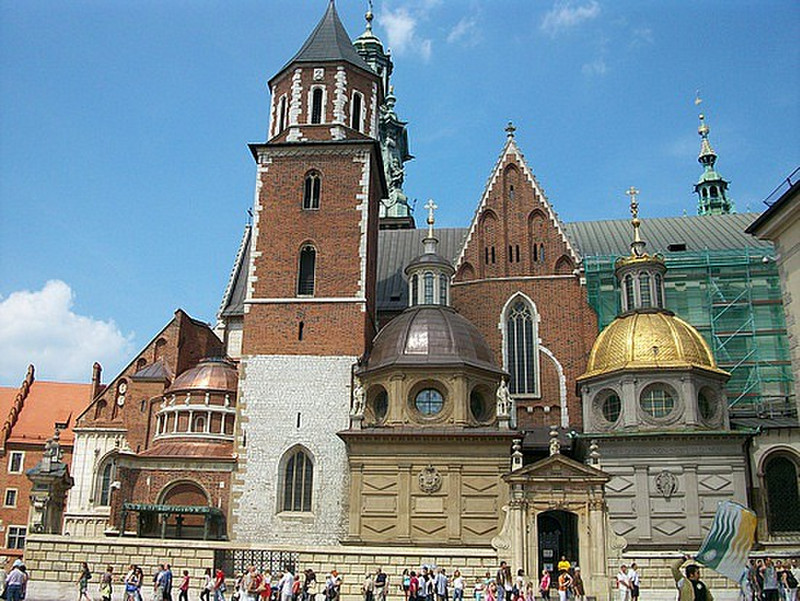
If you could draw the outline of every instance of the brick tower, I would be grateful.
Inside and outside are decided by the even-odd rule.
[[[269,81],[271,96],[268,142],[250,146],[258,166],[250,259],[243,328],[238,436],[240,471],[233,485],[232,532],[236,539],[308,544],[337,542],[343,531],[347,465],[344,445],[335,433],[348,427],[352,366],[366,351],[375,333],[375,284],[379,202],[387,193],[378,137],[378,108],[384,102],[382,80],[355,50],[331,0],[321,21],[295,56]]]

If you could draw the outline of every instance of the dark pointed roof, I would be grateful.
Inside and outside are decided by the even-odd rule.
[[[356,50],[353,43],[340,20],[333,0],[331,0],[323,17],[317,26],[295,56],[277,73],[273,79],[282,73],[293,63],[316,63],[338,61],[346,62],[368,72],[373,72]]]

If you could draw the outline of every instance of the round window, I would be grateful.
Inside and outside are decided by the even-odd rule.
[[[440,412],[443,406],[443,398],[441,393],[437,390],[433,388],[426,388],[419,392],[415,398],[415,405],[417,410],[424,415],[431,416]]]
[[[384,419],[386,417],[388,410],[388,396],[386,390],[380,390],[376,395],[373,401],[373,407],[376,419],[379,421]]]
[[[704,389],[698,393],[698,408],[701,418],[705,420],[710,420],[714,417],[716,406],[713,396],[708,390]]]
[[[643,410],[652,417],[659,418],[665,417],[671,413],[675,405],[675,398],[671,390],[664,385],[659,384],[655,384],[647,387],[642,393],[640,400],[640,404]]]
[[[603,416],[608,422],[615,423],[619,418],[621,411],[621,401],[619,397],[616,393],[612,392],[606,395],[602,402],[601,409]]]
[[[470,395],[470,410],[475,420],[480,421],[485,421],[488,417],[488,407],[483,394],[477,390],[473,390]]]

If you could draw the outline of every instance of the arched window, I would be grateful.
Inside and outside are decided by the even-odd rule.
[[[641,307],[648,308],[652,306],[650,282],[650,277],[648,273],[641,273],[639,276],[639,283],[641,303]]]
[[[630,311],[634,309],[634,299],[633,280],[632,276],[629,274],[626,275],[624,280],[625,296],[625,311]]]
[[[418,304],[419,282],[418,274],[414,274],[412,277],[411,288],[411,306],[415,306]]]
[[[428,272],[424,274],[424,304],[433,304],[434,298],[434,276],[432,272]]]
[[[310,245],[305,245],[301,251],[299,261],[299,271],[297,289],[297,294],[301,296],[310,296],[314,294],[315,282],[315,271],[316,251],[314,247]]]
[[[318,87],[313,89],[312,94],[311,121],[312,124],[320,124],[322,121],[323,99],[323,88]]]
[[[664,301],[663,280],[661,274],[657,274],[654,276],[655,290],[655,303],[657,307],[662,308],[664,307]]]
[[[539,261],[544,263],[545,259],[545,249],[544,244],[540,244],[539,247]]]
[[[282,132],[286,127],[287,105],[287,98],[284,94],[280,99],[278,113],[278,130],[274,133],[278,134]]]
[[[362,132],[362,108],[363,98],[362,94],[358,92],[354,92],[352,101],[351,116],[351,128]]]
[[[509,389],[512,394],[527,394],[532,395],[538,393],[538,379],[536,371],[538,364],[538,352],[537,329],[534,313],[530,305],[521,298],[517,298],[510,303],[505,321],[506,347],[506,367],[510,374]]]
[[[789,457],[778,455],[768,459],[764,471],[767,499],[767,506],[768,528],[771,533],[796,532],[800,531],[800,513],[797,509],[800,505],[800,496],[798,492],[798,478],[797,465]]]
[[[303,209],[310,210],[319,209],[320,201],[321,179],[320,174],[315,171],[311,171],[306,176],[304,181],[303,200]]]
[[[98,490],[97,501],[100,506],[106,506],[110,505],[110,498],[111,486],[115,474],[114,463],[112,459],[108,459],[102,466],[100,472],[100,476],[98,484]]]
[[[439,277],[439,305],[447,305],[447,289],[448,285],[447,276],[442,273]]]
[[[718,193],[717,187],[715,186],[711,186],[710,191],[710,195],[713,199],[713,197],[717,197]]]
[[[196,415],[193,419],[192,429],[191,431],[195,433],[201,433],[205,432],[206,417],[202,415]]]
[[[103,399],[100,399],[97,403],[95,407],[95,420],[99,420],[104,418],[105,410],[107,406],[107,402]]]
[[[284,468],[283,495],[282,511],[311,512],[311,507],[313,480],[313,464],[307,453],[301,449],[297,449],[289,456]]]

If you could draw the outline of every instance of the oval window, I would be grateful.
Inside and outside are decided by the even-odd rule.
[[[712,395],[707,390],[703,389],[698,394],[698,408],[701,418],[705,420],[710,420],[714,417],[716,406]]]
[[[480,421],[484,421],[487,419],[488,409],[484,396],[479,390],[473,390],[470,395],[470,410],[475,420]]]
[[[426,388],[419,392],[415,398],[415,405],[417,410],[424,415],[431,416],[440,412],[443,406],[443,396],[439,391],[433,388]]]
[[[621,412],[621,401],[619,397],[616,393],[611,392],[605,396],[602,402],[601,408],[603,416],[609,423],[614,423],[619,419]]]
[[[388,411],[388,395],[385,390],[381,390],[375,397],[373,403],[373,408],[375,415],[376,419],[379,421],[383,420],[386,416]]]
[[[651,416],[657,418],[663,418],[670,414],[674,408],[675,404],[675,398],[671,390],[664,385],[659,384],[655,384],[647,387],[642,393],[640,400],[640,405],[645,412]]]

